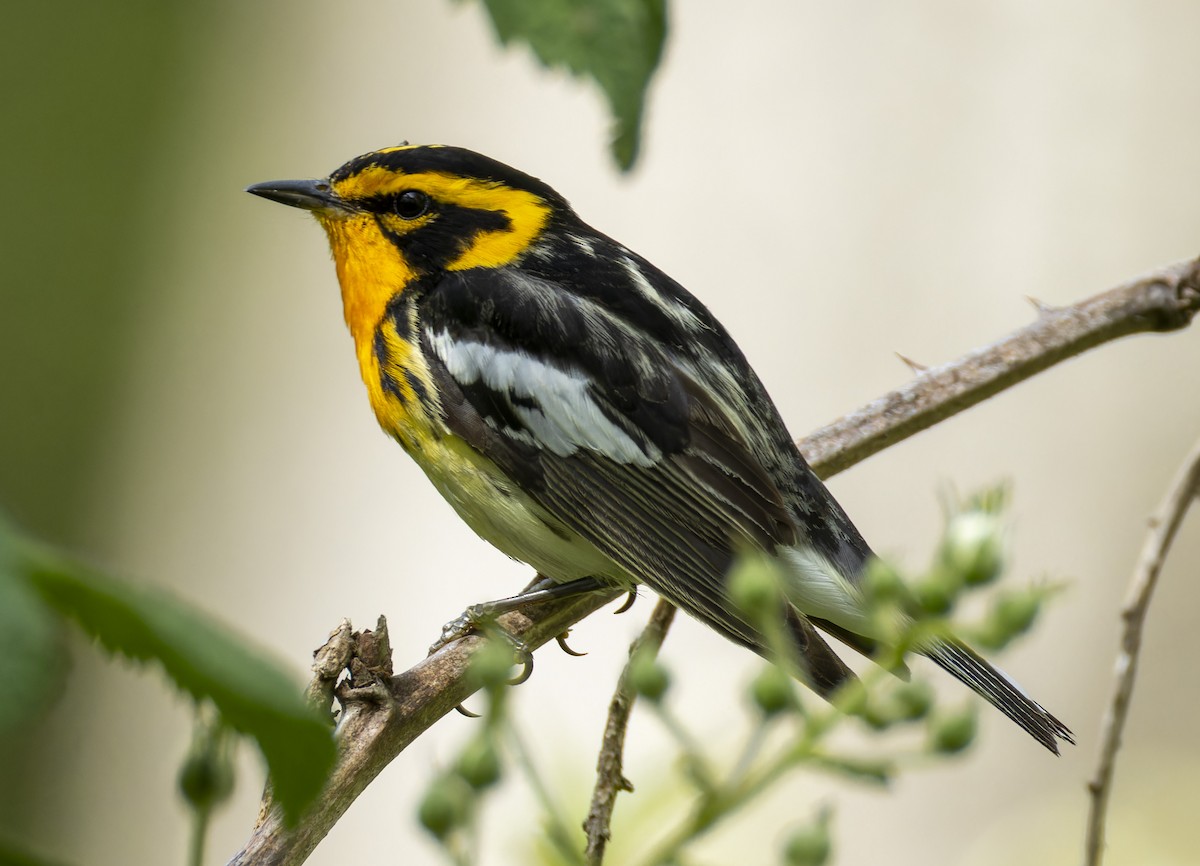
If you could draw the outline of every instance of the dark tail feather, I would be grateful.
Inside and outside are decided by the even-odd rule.
[[[785,622],[798,650],[799,661],[804,669],[801,673],[806,684],[824,698],[829,699],[844,685],[857,679],[855,674],[824,640],[814,627],[811,621],[792,606],[787,604],[785,612]]]
[[[1065,725],[1027,695],[1002,672],[998,670],[963,643],[956,641],[939,641],[933,647],[922,649],[922,653],[972,689],[1015,722],[1054,754],[1059,754],[1059,739],[1074,743],[1073,734]]]

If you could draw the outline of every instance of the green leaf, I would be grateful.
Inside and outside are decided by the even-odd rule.
[[[615,122],[611,150],[621,169],[628,170],[635,164],[640,145],[640,132],[648,84],[661,58],[667,27],[666,0],[480,0],[489,14],[499,42],[506,45],[515,41],[527,43],[539,61],[548,68],[565,68],[573,74],[594,79],[606,96]]]
[[[5,697],[0,703],[0,734],[12,730],[25,722],[31,722],[40,717],[61,685],[67,665],[66,655],[59,639],[60,624],[34,590],[4,546],[0,544],[0,693]]]
[[[176,685],[199,701],[210,700],[226,725],[255,739],[266,760],[277,799],[288,822],[293,823],[321,791],[336,754],[329,726],[308,706],[298,685],[284,669],[201,611],[162,590],[119,580],[70,560],[49,549],[18,537],[7,523],[0,521],[0,559],[8,558],[53,609],[75,621],[109,650],[136,660],[157,662]]]

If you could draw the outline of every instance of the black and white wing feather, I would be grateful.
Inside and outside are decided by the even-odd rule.
[[[526,269],[463,271],[447,275],[421,298],[422,348],[440,393],[446,426],[513,478],[531,499],[629,575],[735,641],[765,654],[764,638],[728,600],[724,582],[736,551],[748,547],[809,558],[818,571],[795,579],[856,584],[871,550],[796,450],[775,407],[733,341],[705,309],[669,278],[615,246],[590,262],[589,279],[574,284],[571,271],[545,275]],[[990,664],[959,642],[941,640],[920,650],[972,688],[1057,754],[1059,738],[1071,739],[1067,728]],[[854,675],[817,633],[814,624],[868,655],[874,641],[831,617],[809,617],[792,605],[786,618],[813,687],[826,696]],[[793,582],[791,590],[811,593],[811,588]]]
[[[521,272],[466,271],[447,277],[421,301],[423,350],[442,395],[446,425],[520,483],[522,490],[569,529],[592,544],[622,570],[734,640],[763,653],[764,637],[729,604],[724,581],[736,549],[751,547],[769,550],[798,543],[797,528],[785,499],[745,440],[741,428],[690,371],[681,368],[631,322],[592,300],[565,292],[555,285]],[[826,695],[852,675],[802,614],[792,610],[788,623],[806,660],[813,685]]]

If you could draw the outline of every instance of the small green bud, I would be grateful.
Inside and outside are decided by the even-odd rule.
[[[1027,631],[1032,625],[1040,609],[1041,595],[1035,591],[1003,593],[996,598],[991,616],[1000,628],[1013,637]]]
[[[930,746],[934,751],[944,754],[952,754],[960,752],[972,743],[977,731],[977,715],[973,705],[964,709],[943,714],[932,719],[930,723]]]
[[[666,669],[648,652],[639,652],[633,659],[630,669],[630,680],[635,692],[648,700],[656,703],[662,699],[670,685],[670,676]]]
[[[938,616],[949,613],[953,608],[961,584],[950,571],[936,567],[931,573],[919,580],[913,588],[913,593],[920,607],[929,615]]]
[[[1016,637],[1029,629],[1039,613],[1044,593],[1038,590],[1014,591],[998,594],[994,600],[989,614],[973,632],[975,642],[986,649],[995,650],[1004,648]]]
[[[822,815],[816,822],[793,832],[785,845],[784,855],[785,863],[789,866],[821,866],[828,862],[832,848],[827,815]]]
[[[491,786],[498,782],[502,774],[501,761],[494,742],[491,737],[484,735],[473,738],[467,745],[459,756],[455,766],[456,773],[473,788],[478,791]]]
[[[997,516],[978,510],[972,510],[957,514],[951,520],[944,536],[939,554],[941,565],[957,574],[966,585],[982,585],[994,581],[999,575],[1003,566],[1003,548],[1002,525]]]
[[[764,622],[769,618],[778,616],[782,598],[776,566],[763,555],[747,554],[738,558],[728,579],[728,592],[735,605],[755,622]]]
[[[832,702],[840,711],[850,716],[860,716],[866,711],[868,696],[866,686],[856,678],[841,685],[833,695]]]
[[[864,581],[869,599],[877,603],[891,602],[903,598],[906,591],[905,583],[899,573],[890,563],[877,557],[872,557],[868,561],[864,575]]]
[[[776,665],[769,665],[764,667],[751,684],[751,694],[755,703],[765,716],[770,717],[797,705],[790,677]]]
[[[973,644],[984,650],[993,651],[1003,649],[1008,643],[1012,636],[999,627],[994,617],[988,617],[979,625],[971,629],[970,634]]]
[[[215,723],[199,722],[192,746],[179,772],[178,783],[181,794],[191,808],[198,811],[209,811],[227,800],[233,790],[235,777],[228,732],[225,728]]]
[[[234,774],[232,764],[227,760],[222,760],[211,752],[189,754],[180,771],[178,782],[182,795],[191,808],[198,810],[210,810],[226,800],[232,791],[234,784]]]
[[[883,706],[877,701],[869,701],[860,715],[863,720],[872,730],[881,731],[888,729],[897,720],[891,711],[891,707]]]
[[[876,730],[884,730],[897,723],[914,721],[925,717],[929,712],[933,704],[933,693],[931,687],[923,681],[908,683],[899,683],[889,688],[872,691],[860,715],[869,726]]]
[[[469,665],[469,675],[480,688],[491,689],[506,686],[509,682],[514,663],[513,648],[507,641],[499,637],[494,637],[485,641],[471,659]]]
[[[934,694],[930,685],[926,682],[920,680],[901,684],[896,688],[893,694],[893,699],[898,717],[905,721],[913,721],[926,717],[934,704]]]
[[[451,832],[465,823],[470,811],[473,795],[471,788],[463,779],[456,775],[440,775],[428,788],[419,806],[418,817],[422,826],[435,837],[444,841]]]

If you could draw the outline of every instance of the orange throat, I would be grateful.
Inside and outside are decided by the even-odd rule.
[[[363,214],[345,217],[317,215],[327,234],[341,289],[345,320],[357,345],[370,344],[384,315],[388,302],[416,277],[397,248],[387,239],[371,216]]]
[[[413,383],[430,393],[428,369],[418,349],[400,335],[394,322],[384,320],[389,302],[405,290],[416,276],[399,251],[383,234],[370,215],[340,216],[317,215],[327,233],[341,290],[345,320],[354,340],[361,374],[372,407],[381,426],[410,452],[420,448],[421,432],[429,432],[432,406],[422,406]]]

